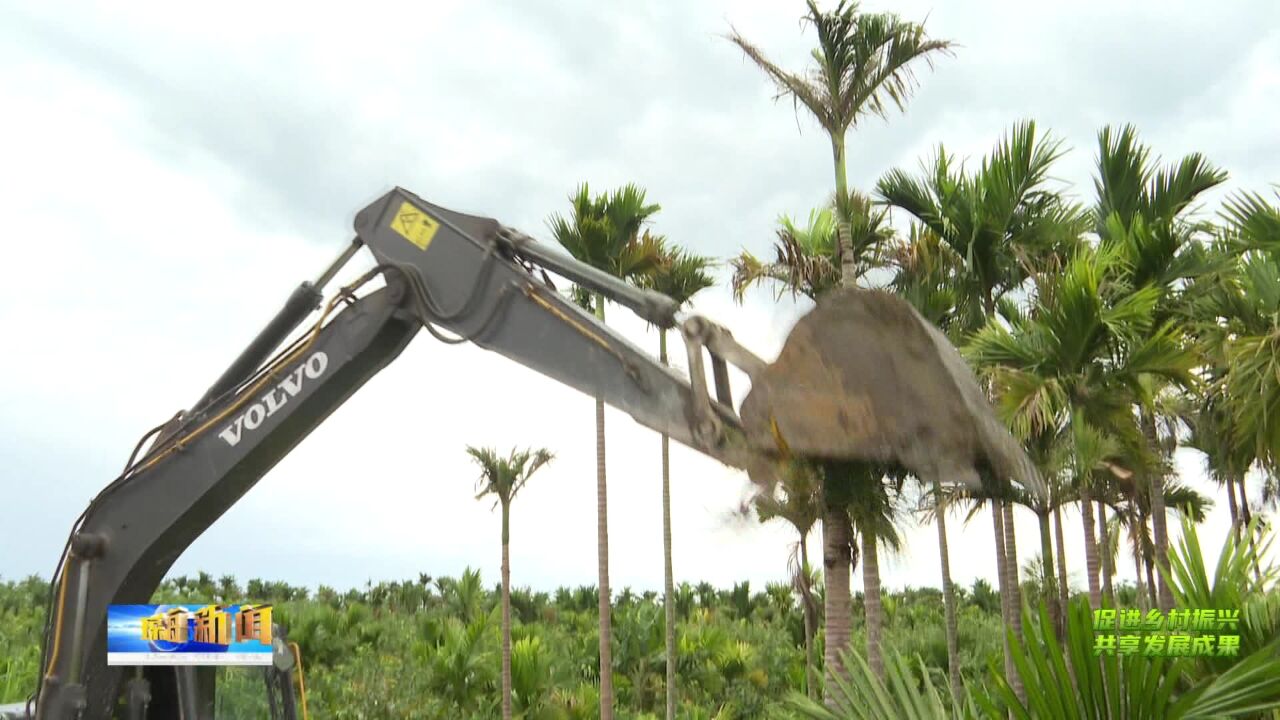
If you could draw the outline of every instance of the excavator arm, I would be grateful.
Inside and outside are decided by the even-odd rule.
[[[771,375],[772,367],[739,345],[726,330],[698,316],[678,317],[676,304],[664,296],[632,287],[489,219],[446,210],[397,187],[356,215],[354,241],[316,283],[303,283],[286,306],[199,401],[160,428],[151,446],[93,500],[76,522],[54,578],[35,718],[109,718],[120,701],[125,669],[106,664],[107,607],[112,604],[145,604],[180,554],[308,434],[381,369],[394,360],[423,327],[443,342],[469,342],[500,354],[630,414],[637,422],[768,483],[788,445],[787,432],[813,433],[814,421],[785,403],[785,377]],[[680,330],[689,355],[688,377],[664,366],[555,291],[546,270],[631,309],[653,325]],[[827,429],[835,437],[861,433],[874,438],[850,451],[847,440],[823,442],[792,436],[810,455],[854,459],[917,459],[898,435],[921,433],[901,420],[887,429],[849,422],[848,409],[877,412],[880,389],[842,409]],[[212,718],[213,674],[208,668],[177,668],[174,691],[146,710],[130,704],[131,717]],[[962,461],[1002,469],[1032,488],[1039,479],[1025,473],[1025,457],[995,453],[988,409],[971,408],[983,422],[961,421]],[[320,307],[320,291],[362,246],[371,251],[378,265]],[[922,397],[964,408],[971,381],[937,360],[932,369],[942,380]],[[746,423],[734,412],[728,385],[728,363],[744,370],[761,395]],[[277,353],[277,348],[319,307],[319,321]],[[145,698],[150,694],[131,685],[128,698]],[[931,426],[927,439],[946,434]],[[706,364],[714,380],[708,388]]]

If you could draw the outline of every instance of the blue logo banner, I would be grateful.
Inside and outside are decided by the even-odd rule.
[[[272,605],[242,603],[234,605],[206,605],[184,604],[160,605],[111,605],[108,609],[107,665],[270,665],[272,656]]]

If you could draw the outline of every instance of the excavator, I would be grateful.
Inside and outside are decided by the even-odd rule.
[[[397,186],[355,215],[355,237],[315,282],[304,282],[199,400],[141,438],[124,471],[101,490],[75,522],[51,581],[39,685],[25,703],[6,708],[16,718],[96,720],[111,717],[213,719],[218,677],[211,666],[122,668],[106,664],[107,606],[147,603],[176,559],[294,447],[406,347],[422,328],[444,343],[469,343],[493,351],[630,415],[636,422],[745,473],[762,488],[773,488],[793,460],[889,463],[923,480],[981,487],[1015,482],[1039,495],[1045,488],[1030,460],[992,411],[983,391],[947,338],[904,301],[884,291],[861,289],[834,290],[796,323],[774,362],[765,361],[738,343],[727,329],[654,292],[633,286],[492,219],[448,210]],[[628,309],[653,326],[678,331],[687,350],[686,372],[659,362],[556,290],[552,274]],[[374,267],[325,299],[324,289],[362,248],[373,254]],[[267,686],[287,687],[291,664],[283,652],[267,674]],[[750,389],[735,411],[728,366],[745,373]]]

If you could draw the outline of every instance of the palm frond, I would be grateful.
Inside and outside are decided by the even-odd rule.
[[[825,88],[802,75],[789,72],[776,65],[766,56],[762,50],[743,37],[735,30],[731,30],[727,38],[741,49],[746,56],[769,77],[778,90],[775,99],[790,97],[799,105],[803,105],[819,122],[826,131],[833,132],[837,129],[836,121],[828,110],[829,97]]]
[[[794,694],[788,698],[788,707],[800,717],[812,720],[882,720],[892,718],[911,718],[917,720],[945,720],[964,717],[964,708],[948,709],[922,660],[916,658],[914,663],[910,663],[897,653],[889,652],[885,659],[885,679],[881,680],[871,669],[862,654],[856,651],[843,653],[843,665],[848,672],[835,675],[831,695],[834,700],[835,709],[828,709],[801,695]]]
[[[1239,192],[1230,197],[1224,204],[1223,216],[1231,227],[1239,234],[1247,247],[1254,248],[1273,254],[1280,252],[1280,206],[1271,204],[1261,194],[1254,192]],[[1280,192],[1276,196],[1280,200]]]
[[[890,105],[901,108],[915,85],[914,64],[922,60],[932,68],[934,55],[950,53],[951,42],[926,37],[922,25],[904,21],[890,13],[873,14],[861,13],[856,3],[843,0],[831,11],[823,11],[810,0],[804,20],[816,30],[819,44],[812,52],[814,66],[800,73],[784,70],[767,57],[764,52],[733,29],[727,36],[770,80],[777,90],[777,99],[788,97],[809,111],[833,139],[843,140],[844,133],[863,116],[869,114],[885,116]]]
[[[671,246],[662,241],[656,251],[657,261],[651,271],[642,276],[639,282],[641,286],[663,294],[675,301],[680,306],[684,306],[698,293],[713,286],[716,282],[709,272],[713,260],[709,258],[694,254],[684,249]],[[650,234],[646,231],[645,238]]]

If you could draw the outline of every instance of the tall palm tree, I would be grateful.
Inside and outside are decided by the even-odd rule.
[[[841,0],[829,11],[822,11],[813,0],[807,0],[808,12],[803,19],[817,31],[819,46],[812,51],[814,65],[800,73],[785,70],[769,60],[763,51],[734,31],[728,36],[776,85],[780,98],[789,97],[809,111],[827,133],[831,146],[838,204],[848,197],[846,137],[849,130],[869,116],[886,117],[893,106],[902,112],[916,84],[915,68],[922,61],[931,69],[936,55],[950,54],[951,42],[927,37],[923,24],[906,21],[892,13],[860,13],[857,1]],[[845,236],[840,239],[844,276],[852,278],[855,259],[850,243],[852,238]]]
[[[941,145],[917,178],[897,168],[889,172],[877,183],[877,193],[883,203],[903,210],[944,243],[960,261],[952,276],[956,294],[953,336],[961,341],[995,318],[1006,304],[1005,295],[1024,286],[1030,277],[1053,263],[1075,245],[1084,226],[1083,210],[1064,200],[1049,186],[1051,169],[1062,154],[1060,141],[1038,132],[1034,121],[1015,124],[973,174],[965,171]],[[1012,505],[998,498],[990,500],[1003,619],[1019,635],[1022,628]],[[1010,654],[1006,651],[1006,669],[1016,689],[1020,687]]]
[[[643,244],[657,244],[662,247],[658,262],[651,273],[642,277],[640,284],[668,296],[682,308],[699,292],[716,284],[709,272],[711,260],[668,245],[663,238],[654,239],[650,236]],[[664,595],[666,650],[666,720],[674,720],[676,707],[676,627],[674,597],[670,495],[670,445],[668,436],[662,433],[661,440],[663,526],[664,569]],[[669,364],[666,329],[659,328],[659,360],[664,365]]]
[[[1280,403],[1280,384],[1274,378],[1280,364],[1274,359],[1280,344],[1280,258],[1280,209],[1258,194],[1245,192],[1229,197],[1223,214],[1226,224],[1207,252],[1212,271],[1197,277],[1187,288],[1181,308],[1186,311],[1203,359],[1205,380],[1189,423],[1192,431],[1188,443],[1205,454],[1210,476],[1225,485],[1236,531],[1254,526],[1245,483],[1251,470],[1258,468],[1268,470],[1262,490],[1263,506],[1274,502],[1280,427],[1273,418]]]
[[[1224,319],[1230,331],[1226,352],[1223,388],[1231,419],[1235,422],[1239,444],[1247,446],[1251,455],[1274,475],[1280,464],[1280,382],[1280,354],[1280,239],[1280,205],[1273,205],[1258,194],[1244,193],[1233,197],[1227,204],[1227,217],[1241,253],[1238,302]],[[1244,499],[1243,475],[1237,478]]]
[[[1104,246],[1118,248],[1127,262],[1122,265],[1126,283],[1134,292],[1156,291],[1159,308],[1147,332],[1162,333],[1166,320],[1176,315],[1184,282],[1207,270],[1198,240],[1198,226],[1187,218],[1198,196],[1226,181],[1228,175],[1195,152],[1162,169],[1145,145],[1141,144],[1132,125],[1119,128],[1104,127],[1098,135],[1099,151],[1095,184],[1097,196],[1093,211],[1095,230]],[[1152,464],[1146,486],[1151,498],[1153,531],[1157,562],[1157,598],[1163,612],[1172,608],[1173,599],[1164,570],[1167,566],[1168,536],[1162,489],[1166,473],[1165,464]],[[1140,392],[1135,396],[1145,438],[1153,451],[1159,450],[1158,426],[1160,421],[1154,403],[1160,387],[1154,392]]]
[[[502,693],[502,720],[512,720],[511,634],[510,597],[510,561],[509,554],[510,532],[509,523],[511,503],[533,474],[553,459],[553,455],[545,449],[512,450],[507,457],[499,457],[494,449],[467,446],[467,452],[479,467],[481,473],[477,483],[477,500],[490,495],[496,498],[495,505],[501,508],[502,528]]]
[[[1002,311],[1002,297],[1025,286],[1027,280],[1073,250],[1087,224],[1083,208],[1064,199],[1050,184],[1052,167],[1063,155],[1061,141],[1039,131],[1033,120],[1015,124],[971,173],[941,146],[915,177],[900,168],[889,171],[877,182],[877,195],[883,203],[902,210],[941,239],[962,262],[955,279],[958,329],[965,335],[973,333]]]
[[[1233,417],[1237,409],[1229,393],[1232,352],[1239,338],[1267,336],[1271,322],[1270,316],[1280,310],[1280,279],[1271,274],[1276,270],[1264,253],[1246,243],[1239,233],[1239,220],[1232,220],[1209,249],[1208,256],[1214,270],[1197,278],[1187,287],[1184,319],[1196,339],[1203,367],[1203,383],[1183,421],[1190,430],[1183,443],[1203,453],[1208,476],[1225,489],[1234,533],[1248,524],[1249,506],[1243,494],[1237,500],[1237,490],[1243,490],[1248,471],[1259,463],[1259,445]],[[1240,392],[1240,382],[1235,380],[1236,391]]]
[[[937,234],[918,224],[913,224],[908,239],[890,243],[886,255],[895,272],[889,288],[913,305],[924,318],[948,334],[960,326],[955,321],[958,302],[953,280],[962,262]],[[944,605],[949,684],[953,699],[959,706],[963,691],[960,669],[957,604],[950,571],[950,557],[946,524],[947,503],[940,478],[935,478],[933,487],[926,488],[927,496],[932,499],[931,515],[937,527]]]
[[[998,405],[1018,437],[1029,437],[1061,426],[1071,444],[1073,473],[1081,505],[1091,603],[1100,606],[1099,560],[1093,525],[1094,481],[1092,458],[1106,457],[1095,449],[1104,433],[1127,449],[1145,447],[1131,411],[1134,389],[1147,376],[1188,383],[1195,360],[1175,327],[1167,324],[1152,332],[1159,294],[1153,290],[1136,291],[1125,284],[1124,257],[1113,249],[1081,246],[1060,273],[1040,276],[1029,322],[1010,328],[991,322],[975,335],[965,352],[984,370],[1001,392]],[[1136,464],[1149,460],[1138,456]]]
[[[747,288],[762,283],[773,284],[780,296],[785,292],[814,301],[825,292],[846,283],[847,271],[861,277],[870,270],[883,245],[892,237],[885,210],[875,210],[865,197],[855,197],[852,204],[847,203],[844,212],[852,212],[845,228],[861,261],[851,268],[838,258],[839,210],[822,209],[811,212],[806,226],[799,226],[787,216],[780,217],[773,262],[763,262],[745,251],[731,262],[734,269],[732,284],[735,299],[741,302]],[[848,648],[851,632],[852,599],[849,582],[857,547],[848,505],[855,495],[844,483],[865,481],[865,473],[856,468],[835,467],[828,464],[821,467],[823,498],[823,553],[824,561],[825,673],[828,681],[843,669],[841,648]],[[865,582],[874,597],[869,603],[868,627],[878,629],[884,621],[878,613],[878,575]],[[880,668],[879,648],[868,646],[868,656],[873,668]],[[874,534],[865,533],[861,535],[864,556],[867,544],[875,541]],[[879,571],[873,564],[872,575]]]
[[[1064,619],[1066,615],[1065,580],[1054,572],[1055,556],[1051,527],[1051,516],[1069,496],[1062,480],[1063,476],[1065,456],[1061,432],[1045,432],[1025,440],[1027,447],[1046,481],[1049,491],[1045,498],[1014,490],[1010,491],[1010,500],[1031,510],[1036,516],[1039,528],[1040,549],[1039,578],[1050,617],[1060,634],[1065,632]],[[1060,571],[1065,572],[1065,560],[1059,546],[1056,563]]]
[[[1123,466],[1142,456],[1142,447],[1125,448],[1116,437],[1091,425],[1082,417],[1077,417],[1069,429],[1070,470],[1074,481],[1074,499],[1080,502],[1087,534],[1091,534],[1095,525],[1098,532],[1096,540],[1098,562],[1096,567],[1087,565],[1091,580],[1096,577],[1097,581],[1090,584],[1090,599],[1095,607],[1102,607],[1104,598],[1108,607],[1116,607],[1112,582],[1115,572],[1115,561],[1110,549],[1113,545],[1108,515],[1108,507],[1115,504],[1112,500],[1137,492],[1136,487],[1141,480],[1135,480],[1133,472]],[[1131,441],[1136,436],[1130,433]]]
[[[780,97],[789,97],[809,111],[827,133],[832,151],[838,232],[836,246],[842,286],[853,287],[859,274],[851,220],[867,202],[848,191],[846,137],[848,130],[868,116],[887,118],[891,106],[902,110],[915,85],[914,68],[922,62],[931,67],[935,56],[949,52],[950,42],[927,37],[923,25],[903,20],[894,13],[860,13],[856,1],[840,0],[832,10],[822,11],[813,0],[807,0],[808,11],[803,19],[817,31],[818,47],[811,52],[815,64],[801,73],[787,71],[770,60],[762,50],[733,30],[728,37],[776,85]],[[823,525],[827,591],[826,628],[827,677],[843,676],[842,653],[848,647],[851,598],[848,593],[851,556],[852,530],[846,509],[827,504]],[[868,624],[881,623],[883,618],[868,616]]]
[[[612,192],[593,196],[584,182],[570,199],[573,214],[568,218],[556,215],[548,221],[555,240],[576,259],[621,279],[634,282],[652,272],[659,262],[659,248],[651,235],[641,236],[642,226],[660,209],[660,205],[647,203],[645,190],[630,184]],[[603,720],[612,720],[614,709],[612,666],[607,503],[607,490],[604,401],[598,397],[595,404],[596,415],[599,628],[600,668],[600,715]],[[605,319],[605,300],[602,294],[591,294],[575,286],[574,299],[603,323]]]

